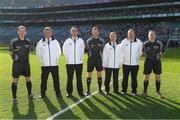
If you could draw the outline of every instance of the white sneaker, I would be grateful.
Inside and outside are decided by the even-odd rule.
[[[106,93],[104,94],[108,96],[110,94],[108,92],[104,92]]]
[[[136,93],[132,93],[133,96],[137,96],[137,94]]]

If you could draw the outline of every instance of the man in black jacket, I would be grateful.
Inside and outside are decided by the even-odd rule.
[[[17,31],[18,35],[18,37],[14,38],[10,43],[10,55],[11,55],[13,60],[12,71],[12,77],[13,77],[11,89],[12,89],[13,98],[13,102],[15,103],[17,102],[17,98],[16,94],[17,90],[17,85],[19,76],[23,75],[25,77],[26,81],[26,85],[28,93],[29,98],[33,98],[33,96],[31,92],[32,86],[32,84],[30,78],[30,69],[29,58],[29,54],[31,50],[31,41],[27,38],[26,37],[26,27],[24,26],[19,26]]]

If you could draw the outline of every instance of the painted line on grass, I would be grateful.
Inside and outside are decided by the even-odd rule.
[[[56,118],[58,116],[73,108],[75,107],[87,99],[94,95],[98,93],[99,91],[98,90],[96,91],[91,94],[87,96],[86,96],[75,103],[74,103],[71,105],[67,107],[56,113],[52,116],[46,119],[48,120],[52,120]],[[120,77],[119,80],[122,80],[122,77]],[[101,88],[104,90],[105,88],[106,87]],[[113,82],[109,83],[112,84],[112,83]]]

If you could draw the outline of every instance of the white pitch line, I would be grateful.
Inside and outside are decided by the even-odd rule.
[[[98,90],[96,91],[91,94],[87,96],[86,96],[75,103],[74,103],[71,105],[56,113],[52,116],[46,119],[48,120],[52,120],[58,116],[64,113],[72,108],[76,107],[78,105],[87,99],[94,95],[98,93],[99,91]],[[119,80],[123,79],[121,78],[123,77],[119,78]],[[105,87],[101,88],[104,89],[105,89]],[[109,83],[112,84],[112,83],[113,82]]]

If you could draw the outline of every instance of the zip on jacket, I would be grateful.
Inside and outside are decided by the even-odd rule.
[[[74,64],[76,64],[76,38],[74,41]]]
[[[129,66],[139,65],[139,59],[142,54],[142,42],[138,39],[136,37],[134,41],[129,41],[127,38],[123,40],[122,41],[120,45],[122,47],[120,47],[122,54],[121,58],[124,65],[131,65]]]
[[[61,53],[61,49],[58,41],[52,37],[51,36],[50,40],[48,40],[44,38],[39,41],[36,47],[36,55],[40,58],[41,64],[41,66],[57,66],[58,64],[58,60],[59,58]]]
[[[85,46],[84,42],[81,38],[77,37],[76,37],[74,41],[71,37],[67,39],[66,39],[63,45],[63,53],[66,59],[68,65],[69,64],[82,64],[82,57],[84,52]]]
[[[116,62],[115,60],[116,56],[115,58],[116,52],[115,51],[116,49],[114,45],[113,44],[114,52],[114,69],[115,67],[115,62]]]
[[[130,41],[130,66],[131,64],[131,60],[132,48],[132,41]]]
[[[51,60],[50,47],[50,41],[48,39],[48,43],[49,53],[49,64],[51,67]]]
[[[113,47],[112,44],[110,42],[108,43],[106,43],[104,48],[103,51],[102,57],[103,59],[102,58],[103,62],[103,67],[108,68],[113,68],[115,69],[120,68],[120,67],[122,63],[121,64],[121,60],[120,57],[121,59],[121,54],[122,54],[120,50],[120,44],[115,44]]]

